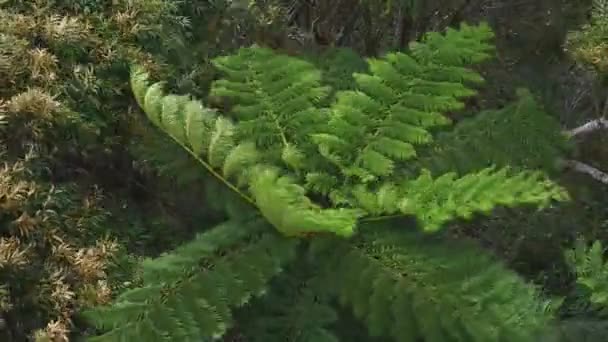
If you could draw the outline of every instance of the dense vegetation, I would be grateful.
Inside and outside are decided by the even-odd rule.
[[[608,329],[608,264],[605,260],[608,174],[605,155],[607,48],[608,1],[543,0],[528,4],[505,1],[436,0],[432,1],[140,0],[8,0],[0,1],[0,135],[2,142],[0,177],[0,341],[211,341],[602,341]]]

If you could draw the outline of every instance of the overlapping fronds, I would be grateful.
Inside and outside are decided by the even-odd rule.
[[[321,303],[316,300],[314,293],[309,292],[305,294],[298,294],[296,301],[285,307],[281,307],[279,311],[267,316],[255,317],[252,323],[255,323],[257,329],[252,331],[248,335],[249,341],[256,342],[281,342],[285,341],[302,342],[339,342],[338,338],[330,331],[325,327],[337,320],[337,314],[332,307],[325,303]],[[287,297],[279,297],[278,300],[295,299]],[[268,300],[278,299],[274,297]],[[283,303],[281,301],[273,304]]]
[[[604,340],[608,329],[606,318],[608,313],[608,264],[605,259],[605,248],[599,239],[590,243],[582,237],[575,241],[574,245],[564,253],[565,260],[576,280],[576,285],[571,293],[566,299],[560,311],[565,319],[560,322],[558,333],[563,338],[558,341],[597,341]]]
[[[461,98],[477,94],[464,83],[482,82],[481,76],[463,66],[491,57],[485,52],[492,47],[485,41],[493,35],[487,26],[474,27],[464,26],[462,35],[456,37],[458,31],[449,31],[450,36],[429,35],[425,43],[413,46],[411,55],[398,52],[389,54],[379,59],[369,59],[371,74],[353,74],[359,90],[338,92],[336,103],[332,107],[328,133],[315,134],[314,138],[322,155],[338,167],[345,176],[360,178],[364,183],[392,175],[397,162],[409,160],[417,156],[413,145],[426,144],[432,142],[431,127],[449,124],[450,120],[441,113],[464,108]],[[454,39],[460,44],[458,50],[452,46]]]
[[[143,263],[143,286],[129,290],[122,294],[111,307],[103,307],[87,313],[97,328],[108,332],[90,339],[94,341],[122,341],[129,340],[161,341],[172,340],[178,341],[216,339],[222,336],[232,323],[232,309],[246,304],[251,298],[265,293],[268,282],[294,257],[297,241],[278,237],[265,225],[259,226],[236,221],[229,221],[201,235],[191,242],[164,256]]]
[[[277,168],[272,165],[272,152],[256,147],[255,136],[239,134],[243,125],[248,126],[248,120],[235,122],[205,107],[201,103],[186,96],[164,95],[161,82],[148,86],[147,74],[136,68],[131,77],[133,91],[138,102],[152,122],[170,136],[176,143],[182,147],[214,177],[251,204],[260,209],[262,213],[279,231],[288,236],[294,236],[312,232],[331,232],[345,236],[353,235],[361,211],[356,209],[325,209],[313,203],[306,195],[305,190],[289,177],[281,176]],[[288,144],[281,150],[282,159],[297,167],[301,163],[299,150]]]
[[[314,149],[307,135],[324,129],[326,114],[315,106],[327,97],[331,88],[321,85],[321,72],[310,63],[304,60],[280,54],[265,48],[254,47],[240,49],[235,55],[216,58],[213,64],[224,74],[224,78],[213,83],[211,94],[228,99],[233,105],[231,113],[239,122],[237,132],[240,136],[253,140],[260,149],[278,160],[282,160],[289,166],[295,169],[302,169],[305,163],[313,157],[309,151]]]
[[[258,47],[242,48],[238,53],[213,61],[225,77],[213,83],[211,95],[226,99],[230,113],[219,113],[186,96],[164,95],[161,82],[148,86],[146,74],[136,69],[132,75],[132,87],[138,102],[152,122],[183,148],[220,183],[251,204],[262,214],[264,222],[287,237],[332,232],[331,245],[306,261],[328,273],[314,290],[324,292],[323,286],[353,308],[356,316],[366,322],[372,336],[391,337],[399,341],[532,341],[550,319],[536,290],[474,247],[451,246],[444,241],[422,241],[399,230],[372,229],[374,233],[347,241],[334,237],[351,237],[363,214],[368,222],[394,215],[415,216],[426,231],[436,231],[455,218],[470,218],[476,213],[489,213],[494,207],[530,204],[542,207],[552,201],[567,199],[565,192],[541,172],[507,167],[503,158],[473,169],[446,169],[436,176],[422,164],[414,164],[422,145],[430,145],[434,128],[451,123],[444,113],[463,108],[462,98],[477,93],[468,85],[484,81],[481,76],[466,66],[490,58],[492,33],[486,25],[462,26],[460,30],[428,34],[420,43],[412,44],[410,54],[398,52],[368,61],[370,73],[353,73],[356,88],[338,91],[330,108],[319,108],[330,89],[322,85],[322,75],[311,63]],[[99,326],[113,328],[109,335],[153,340],[165,337],[177,340],[222,336],[231,322],[230,308],[240,306],[255,293],[260,293],[279,266],[293,258],[295,241],[271,234],[235,230],[225,234],[206,235],[172,254],[144,264],[145,287],[126,293],[106,315],[116,320],[97,319]],[[306,316],[314,324],[311,335],[300,336],[302,341],[335,340],[324,328],[335,318],[324,302],[312,296],[302,298],[298,308],[287,307],[285,325]],[[229,247],[226,254],[215,255],[212,247],[217,236],[243,241]],[[522,99],[515,111],[534,113],[533,121],[540,110],[532,102]],[[408,163],[417,166],[415,176],[402,170]],[[305,309],[319,316],[314,319],[298,309]],[[214,265],[201,270],[201,259]],[[491,114],[489,121],[502,119],[502,114]],[[465,135],[460,127],[453,136]],[[129,323],[118,327],[116,319]]]
[[[349,236],[353,234],[353,230],[356,225],[356,220],[365,213],[359,209],[332,208],[324,209],[307,198],[305,194],[306,190],[288,177],[279,177],[278,171],[270,169],[264,169],[254,173],[251,189],[256,199],[256,204],[266,219],[280,231],[288,236],[304,233],[315,233],[332,232],[340,236]],[[305,230],[296,228],[305,226]],[[298,229],[292,231],[292,227]]]
[[[560,188],[536,173],[495,170],[490,163],[458,178],[449,172],[433,180],[424,170],[421,176],[410,177],[403,172],[394,172],[418,156],[414,146],[433,142],[432,128],[451,122],[442,113],[464,107],[461,98],[477,93],[468,84],[483,82],[482,76],[464,66],[490,58],[492,31],[485,25],[474,26],[463,25],[460,30],[448,30],[447,34],[429,33],[422,42],[411,46],[411,54],[391,53],[379,59],[368,59],[371,74],[353,73],[358,89],[339,91],[329,111],[320,110],[316,105],[329,91],[321,83],[321,74],[311,63],[262,48],[254,47],[241,49],[236,55],[217,58],[214,63],[223,73],[225,78],[215,81],[212,87],[212,95],[230,99],[234,121],[211,110],[185,96],[163,95],[160,82],[148,87],[145,74],[136,71],[133,76],[133,88],[140,104],[152,121],[186,149],[214,176],[259,209],[278,230],[290,236],[314,232],[331,232],[345,236],[352,235],[363,208],[367,215],[401,214],[416,215],[428,230],[435,230],[448,221],[457,217],[470,218],[474,212],[487,212],[497,205],[541,204],[566,198]],[[514,109],[523,121],[550,122],[529,97],[522,99]],[[335,208],[324,208],[307,198],[307,192],[328,196]],[[458,129],[450,136],[458,136],[475,127],[471,124]],[[523,149],[530,138],[519,135],[523,142],[514,144]],[[501,119],[497,113],[487,115],[490,122]],[[499,159],[499,164],[508,164],[505,160]]]
[[[482,82],[482,77],[465,66],[488,59],[493,48],[487,41],[493,34],[485,24],[474,27],[463,25],[460,31],[450,30],[445,34],[429,33],[421,43],[412,44],[410,54],[390,53],[380,59],[368,59],[371,74],[353,74],[359,90],[338,92],[332,109],[327,131],[312,135],[312,139],[318,144],[320,154],[340,171],[340,177],[321,171],[307,174],[307,187],[329,196],[336,205],[346,205],[363,208],[371,215],[396,214],[415,214],[428,230],[436,230],[444,223],[457,217],[470,218],[474,212],[487,212],[497,205],[513,206],[518,204],[535,203],[545,204],[550,201],[565,199],[563,191],[539,174],[510,172],[506,169],[495,170],[491,162],[483,165],[485,155],[480,156],[481,167],[460,172],[463,177],[457,179],[451,171],[461,171],[447,168],[441,170],[435,180],[419,167],[413,178],[398,170],[403,169],[407,164],[414,165],[419,152],[414,146],[433,143],[432,128],[451,123],[442,113],[460,109],[465,105],[460,99],[477,93],[467,85]],[[539,125],[550,121],[528,97],[517,104],[519,111],[528,115],[522,125],[531,120]],[[476,138],[475,126],[471,124],[449,135],[454,136],[469,134]],[[486,119],[482,112],[480,122],[496,120],[496,114]],[[526,140],[524,133],[538,133],[529,129],[515,136]],[[543,150],[526,157],[538,159]],[[548,131],[557,127],[553,124],[545,126]],[[502,160],[497,160],[503,167],[510,164]],[[459,148],[456,143],[446,148]],[[505,127],[506,135],[513,132]],[[527,140],[517,145],[525,145]],[[469,155],[472,160],[477,155]]]
[[[337,48],[331,48],[323,53],[307,58],[312,61],[322,72],[322,79],[323,83],[329,85],[332,91],[330,96],[322,104],[329,106],[334,99],[335,93],[339,91],[350,90],[355,90],[356,84],[352,74],[359,73],[364,73],[369,71],[369,66],[365,59],[351,49],[342,47]]]
[[[301,259],[295,262],[284,272],[273,280],[271,292],[255,301],[252,305],[237,314],[244,319],[240,321],[239,330],[247,341],[256,342],[281,342],[285,341],[300,342],[337,342],[338,340],[331,330],[331,326],[338,320],[338,314],[330,303],[330,298],[326,292],[319,291],[319,287],[324,288],[325,284],[319,277],[318,267],[313,263]]]
[[[456,172],[462,174],[483,169],[490,165],[549,170],[555,166],[556,161],[564,152],[567,148],[567,138],[562,134],[559,123],[542,109],[530,92],[521,88],[518,93],[519,99],[515,102],[499,110],[488,110],[481,113],[456,125],[454,130],[439,134],[434,144],[415,164],[419,168],[425,168],[431,170],[434,175],[440,175],[446,172]]]
[[[371,336],[391,337],[397,341],[459,341],[468,342],[511,341],[515,342],[534,341],[550,321],[551,306],[539,299],[538,291],[474,246],[454,244],[438,241],[427,241],[409,234],[384,233],[367,236],[358,245],[344,245],[330,263],[327,281],[342,303],[352,308],[356,317],[365,322]]]
[[[148,84],[148,75],[136,68],[132,74],[131,81],[132,88],[136,99],[150,120],[157,126],[162,129],[179,144],[181,144],[197,158],[203,154],[207,161],[205,164],[211,167],[220,167],[230,151],[237,147],[233,138],[234,131],[233,122],[223,117],[217,116],[215,112],[203,106],[200,101],[192,100],[189,96],[165,95],[163,89],[163,83]],[[256,158],[254,153],[250,158],[254,163]]]

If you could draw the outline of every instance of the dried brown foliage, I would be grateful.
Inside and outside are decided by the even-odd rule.
[[[110,297],[106,269],[108,262],[117,251],[117,243],[107,238],[100,238],[92,245],[86,244],[87,231],[103,219],[104,212],[96,207],[95,198],[88,198],[80,203],[74,202],[67,190],[31,181],[25,162],[7,163],[0,169],[0,210],[4,223],[0,231],[0,278],[5,285],[0,292],[0,316],[9,324],[5,336],[19,340],[19,328],[34,328],[42,322],[23,322],[22,312],[38,312],[35,316],[48,317],[47,327],[36,332],[36,338],[50,337],[50,341],[65,341],[72,325],[71,317],[80,307],[106,303]]]
[[[154,62],[149,54],[134,46],[135,35],[151,29],[140,21],[148,12],[129,6],[138,2],[125,1],[109,8],[108,16],[87,15],[75,10],[61,10],[50,2],[38,1],[11,1],[0,9],[0,140],[5,147],[0,160],[0,285],[0,341],[24,341],[29,338],[39,341],[67,341],[74,326],[73,315],[84,307],[107,303],[112,295],[107,272],[108,263],[117,253],[118,245],[114,240],[99,233],[108,213],[101,207],[102,191],[90,180],[85,187],[54,181],[56,171],[51,166],[66,168],[63,158],[67,155],[95,150],[108,150],[112,147],[94,144],[85,145],[82,140],[66,140],[66,137],[98,136],[103,127],[115,121],[124,122],[126,118],[115,117],[99,125],[98,121],[83,121],[80,111],[93,107],[100,113],[115,113],[114,102],[99,100],[102,92],[117,96],[117,101],[129,99],[125,91],[129,83],[114,79],[109,82],[98,75],[119,61],[139,61],[152,66]],[[78,90],[76,98],[69,96],[75,85],[85,87],[84,91]],[[109,31],[99,30],[102,24],[110,27]]]

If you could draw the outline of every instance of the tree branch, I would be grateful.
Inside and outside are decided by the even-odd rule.
[[[587,164],[578,161],[572,160],[562,160],[561,162],[564,167],[571,169],[580,173],[583,173],[588,175],[594,179],[600,182],[608,185],[608,174],[602,171]]]
[[[578,135],[585,134],[601,129],[608,129],[608,119],[602,118],[597,119],[593,120],[573,129],[566,131],[566,134],[571,137],[577,136]]]

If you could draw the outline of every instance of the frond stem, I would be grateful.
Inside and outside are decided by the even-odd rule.
[[[363,223],[368,222],[375,222],[379,221],[392,219],[402,217],[408,216],[405,214],[394,214],[392,215],[384,215],[380,216],[368,217],[362,219],[359,221]]]
[[[280,134],[281,139],[284,145],[284,146],[288,146],[289,144],[286,137],[284,132],[281,127],[278,121],[279,120],[275,118],[274,122]]]
[[[248,196],[238,189],[238,188],[228,181],[216,171],[214,170],[212,166],[207,163],[189,148],[172,135],[166,132],[178,145],[184,149],[199,163],[213,176],[219,180],[230,189],[236,193],[247,202],[257,208],[257,206],[253,198]]]

